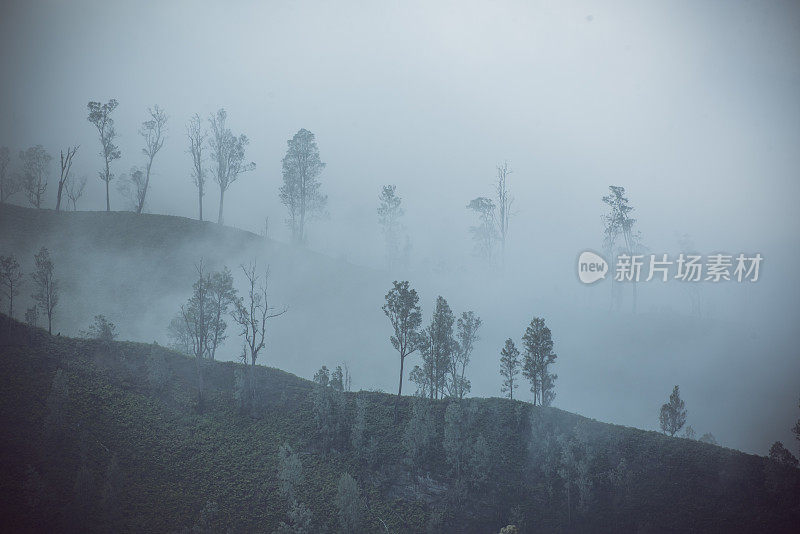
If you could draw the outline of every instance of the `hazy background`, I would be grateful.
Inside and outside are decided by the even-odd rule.
[[[471,369],[474,395],[499,395],[498,353],[506,336],[519,339],[533,315],[544,315],[552,329],[559,358],[556,406],[609,422],[656,429],[658,409],[678,383],[697,433],[712,431],[721,444],[761,454],[778,438],[795,451],[789,430],[798,414],[800,359],[797,338],[800,199],[800,6],[794,2],[619,2],[603,6],[587,2],[7,2],[0,9],[0,144],[16,151],[42,143],[56,159],[60,148],[80,143],[73,171],[90,176],[79,209],[104,210],[104,184],[97,178],[99,142],[85,114],[88,100],[118,99],[115,119],[123,158],[114,163],[117,176],[144,162],[138,130],[149,106],[160,104],[170,116],[166,146],[156,158],[147,211],[196,218],[196,198],[184,127],[190,116],[226,108],[232,131],[249,136],[248,158],[258,165],[226,192],[225,223],[258,233],[269,216],[271,238],[288,241],[278,194],[285,143],[301,127],[315,132],[326,170],[321,176],[331,218],[309,229],[309,248],[371,272],[367,283],[340,265],[309,285],[287,264],[273,276],[277,297],[294,309],[273,332],[266,362],[308,377],[321,365],[350,360],[356,387],[396,389],[396,359],[379,306],[394,277],[408,277],[421,294],[426,323],[437,293],[446,296],[457,313],[473,308],[485,321]],[[685,291],[677,282],[640,284],[639,314],[609,313],[608,282],[587,289],[576,280],[575,261],[580,250],[602,246],[602,198],[610,184],[626,186],[645,244],[655,253],[678,253],[678,235],[688,232],[699,252],[760,252],[765,258],[759,283],[703,286],[705,319],[691,318]],[[464,207],[475,196],[492,196],[495,166],[505,159],[511,164],[514,213],[504,275],[488,274],[476,264],[467,230],[473,219]],[[405,223],[413,246],[409,271],[394,274],[383,270],[383,245],[375,214],[381,184],[396,184],[406,209]],[[147,329],[133,327],[141,316],[114,317],[126,338],[167,340],[163,323],[189,294],[184,293],[148,312]],[[353,291],[326,297],[319,311],[304,310],[321,288],[339,284]],[[204,212],[216,218],[218,192],[210,182]],[[47,205],[52,207],[58,163],[53,162]],[[112,210],[126,207],[112,181]],[[229,343],[229,359],[235,358],[239,342]],[[245,259],[231,255],[230,267]]]

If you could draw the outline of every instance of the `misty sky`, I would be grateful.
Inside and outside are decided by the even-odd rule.
[[[738,388],[742,359],[761,361],[764,369],[746,388],[747,395],[766,398],[758,408],[717,406],[704,416],[707,428],[717,416],[727,421],[713,431],[719,437],[746,411],[744,430],[730,433],[726,444],[764,454],[763,441],[788,440],[800,390],[800,353],[794,331],[800,318],[796,278],[800,221],[800,6],[795,2],[463,2],[340,1],[334,2],[153,2],[5,1],[0,8],[0,142],[16,151],[40,143],[55,156],[67,145],[81,144],[73,169],[90,177],[79,209],[104,210],[104,185],[96,176],[101,164],[96,132],[86,119],[86,102],[116,98],[120,104],[115,117],[122,157],[113,167],[117,176],[144,162],[138,130],[149,106],[160,104],[170,117],[165,147],[156,159],[147,212],[197,217],[185,129],[189,116],[226,108],[231,129],[249,136],[248,158],[257,164],[225,193],[226,224],[257,232],[270,220],[270,238],[289,240],[278,192],[286,143],[300,127],[314,131],[326,169],[321,177],[331,219],[309,228],[309,247],[333,257],[380,269],[383,248],[374,213],[381,184],[395,184],[404,200],[414,268],[429,311],[437,291],[447,292],[463,307],[491,309],[470,301],[471,289],[449,276],[473,264],[467,227],[474,222],[465,207],[471,198],[491,195],[496,164],[508,160],[515,203],[505,288],[515,315],[501,316],[510,333],[484,338],[487,354],[501,346],[504,336],[519,335],[537,306],[551,313],[564,347],[557,406],[604,420],[654,429],[657,406],[621,415],[618,389],[630,389],[632,399],[650,387],[641,375],[664,376],[652,399],[666,398],[674,381],[670,366],[645,358],[606,393],[611,401],[580,396],[585,386],[571,378],[613,356],[611,347],[579,345],[587,310],[606,310],[605,291],[581,287],[573,265],[579,251],[602,246],[601,199],[610,184],[625,186],[647,246],[654,252],[678,252],[678,234],[690,233],[698,252],[760,252],[766,257],[761,281],[751,287],[708,288],[710,314],[725,324],[747,324],[755,336],[754,351],[723,354],[737,344],[729,338],[706,338],[694,348],[688,375],[717,377],[708,391]],[[685,299],[675,284],[642,289],[642,311],[686,313]],[[494,355],[484,368],[494,381],[476,382],[475,395],[498,395]],[[218,193],[211,181],[205,203],[206,216],[216,217]],[[112,181],[112,210],[126,206]],[[697,404],[710,402],[696,389],[685,394]],[[394,377],[362,386],[393,388]],[[48,199],[53,198],[57,163],[53,163]],[[642,353],[653,342],[641,328]],[[755,431],[770,435],[750,440]]]

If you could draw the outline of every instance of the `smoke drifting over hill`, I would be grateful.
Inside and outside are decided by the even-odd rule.
[[[0,216],[0,254],[15,253],[28,273],[39,246],[51,247],[63,292],[55,329],[73,336],[101,312],[117,323],[122,339],[167,343],[167,323],[191,294],[193,265],[202,258],[214,268],[231,267],[241,288],[239,265],[254,259],[271,267],[271,296],[290,311],[271,323],[264,363],[310,378],[321,365],[349,361],[357,388],[395,390],[398,364],[381,304],[394,279],[408,279],[419,292],[426,324],[439,294],[458,312],[474,310],[484,321],[469,371],[474,396],[499,395],[498,358],[505,338],[519,339],[533,316],[545,317],[553,333],[557,363],[556,407],[605,421],[655,430],[659,407],[678,383],[697,432],[711,431],[723,445],[764,455],[774,440],[793,443],[789,429],[797,417],[800,353],[793,333],[800,318],[795,268],[800,262],[797,170],[800,166],[800,62],[800,8],[794,3],[701,2],[688,6],[618,3],[612,6],[518,2],[426,2],[146,3],[6,1],[0,9],[0,146],[9,146],[14,167],[18,151],[40,143],[54,156],[68,145],[80,145],[72,173],[89,177],[79,210],[102,210],[106,205],[96,129],[86,120],[88,100],[119,100],[115,117],[121,153],[111,187],[112,211],[127,208],[115,184],[132,167],[146,164],[138,131],[154,103],[170,115],[164,149],[155,160],[145,212],[179,217],[140,217],[130,214],[32,212],[3,206]],[[691,308],[693,296],[678,281],[639,283],[637,313],[627,290],[619,310],[610,311],[610,280],[586,287],[577,280],[575,263],[582,250],[603,250],[603,201],[610,185],[624,185],[649,254],[686,252],[680,236],[688,233],[697,253],[760,253],[765,258],[758,283],[702,283],[700,314]],[[198,216],[185,125],[196,112],[204,119],[223,106],[234,134],[248,135],[247,160],[257,164],[227,191],[225,224],[254,234],[180,219]],[[286,142],[302,127],[314,132],[325,168],[320,176],[329,216],[310,225],[306,246],[291,245],[279,193]],[[509,161],[513,211],[505,257],[488,265],[475,257],[468,227],[477,223],[466,205],[477,196],[493,197],[496,165]],[[406,209],[401,221],[411,244],[407,267],[387,267],[376,212],[381,186],[394,183]],[[242,347],[233,326],[220,358],[237,359]],[[205,213],[216,214],[219,190],[208,181]],[[53,208],[58,168],[54,161],[44,207]],[[17,310],[29,305],[26,287]],[[268,239],[258,237],[268,217]]]

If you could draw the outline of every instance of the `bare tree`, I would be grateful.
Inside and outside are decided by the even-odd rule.
[[[88,113],[88,121],[94,125],[98,131],[101,147],[100,155],[104,158],[104,168],[98,173],[101,180],[105,181],[106,189],[107,211],[110,211],[110,204],[109,185],[114,176],[110,168],[112,162],[122,156],[119,148],[114,142],[117,136],[114,125],[114,121],[111,116],[113,112],[117,107],[118,103],[115,99],[111,99],[107,103],[103,104],[99,102],[90,101],[87,105]]]
[[[225,125],[227,114],[223,108],[210,116],[211,135],[209,139],[214,177],[220,189],[220,196],[218,220],[219,225],[223,223],[223,213],[224,195],[230,185],[236,181],[241,173],[255,170],[255,162],[245,163],[245,149],[249,142],[248,138],[242,134],[237,138]]]
[[[73,174],[66,183],[66,191],[69,203],[72,207],[72,211],[77,211],[77,203],[84,191],[87,182],[87,178],[84,174],[80,178],[76,178]]]
[[[21,189],[22,185],[20,177],[9,169],[10,157],[10,153],[8,147],[0,147],[0,203],[5,203],[10,197]]]
[[[241,334],[245,339],[250,356],[251,366],[255,366],[259,351],[265,347],[265,341],[267,320],[284,314],[288,310],[284,308],[279,311],[269,305],[268,294],[269,266],[265,272],[263,278],[257,274],[257,266],[255,260],[249,267],[241,266],[248,283],[248,290],[246,296],[237,300],[233,314],[234,321],[241,327]]]
[[[418,348],[419,338],[419,330],[422,320],[422,316],[417,292],[409,287],[409,281],[398,282],[394,280],[393,287],[385,296],[386,303],[382,306],[382,310],[389,319],[393,330],[390,340],[393,347],[398,351],[400,358],[400,373],[398,393],[395,404],[395,422],[397,419],[398,405],[402,390],[404,367],[404,360]]]
[[[199,114],[194,114],[187,126],[187,136],[189,140],[189,153],[191,154],[193,167],[192,172],[193,181],[198,190],[199,214],[199,220],[203,222],[203,198],[205,194],[205,188],[206,176],[204,166],[204,159],[203,152],[208,135],[207,131],[203,128],[201,119]]]
[[[31,274],[36,292],[32,295],[38,307],[46,313],[48,320],[48,333],[52,334],[52,319],[54,314],[54,310],[59,300],[59,285],[54,276],[54,265],[47,248],[43,247],[39,251],[35,256],[35,271]]]
[[[625,188],[620,186],[609,186],[610,194],[602,198],[603,202],[609,206],[609,212],[603,216],[604,226],[604,246],[611,257],[618,248],[623,254],[633,255],[639,253],[642,248],[641,235],[633,229],[636,219],[630,216],[634,210],[625,194]],[[632,280],[633,311],[635,314],[637,306],[637,284],[635,279]],[[612,277],[612,292],[615,287],[616,280]],[[620,244],[620,237],[623,239]]]
[[[505,256],[505,249],[508,232],[509,221],[511,216],[511,206],[514,200],[510,193],[507,178],[512,172],[507,162],[505,162],[497,167],[496,195],[497,203],[497,222],[498,237],[501,244],[501,258],[504,262]]]
[[[9,319],[13,318],[13,303],[14,295],[18,294],[19,290],[18,286],[23,276],[18,262],[14,256],[0,256],[0,289],[7,299],[9,304],[8,313]]]
[[[52,158],[45,150],[42,145],[37,145],[19,153],[23,166],[23,187],[30,203],[38,209],[40,208],[48,183],[49,169]]]
[[[327,203],[327,196],[320,192],[321,184],[318,177],[326,165],[320,160],[318,147],[313,133],[305,129],[301,129],[287,142],[288,148],[282,162],[283,184],[280,189],[280,199],[289,211],[289,217],[287,221],[292,233],[292,238],[295,243],[306,243],[306,223],[314,217],[322,215]]]
[[[147,157],[147,162],[145,168],[145,175],[135,212],[139,214],[143,211],[150,182],[153,160],[164,144],[166,129],[166,125],[168,118],[163,109],[156,105],[151,108],[147,108],[150,118],[142,123],[142,128],[138,131],[145,141],[145,145],[141,152]]]
[[[58,184],[57,195],[56,211],[60,210],[63,195],[65,186],[68,183],[73,159],[79,146],[67,147],[66,154],[61,149],[60,156],[60,175]]]

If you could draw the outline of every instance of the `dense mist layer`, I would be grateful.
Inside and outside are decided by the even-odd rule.
[[[684,6],[628,2],[598,6],[503,1],[492,3],[324,2],[212,3],[5,2],[0,9],[0,146],[10,146],[14,167],[18,151],[40,143],[55,157],[68,145],[80,145],[72,172],[89,177],[79,211],[105,209],[97,133],[86,119],[88,101],[119,100],[115,117],[121,153],[111,187],[111,210],[128,209],[116,186],[122,174],[145,164],[139,130],[149,107],[158,103],[169,116],[166,144],[155,160],[146,213],[198,217],[185,126],[195,112],[204,118],[224,106],[232,132],[248,135],[247,160],[257,164],[225,193],[226,224],[260,234],[268,218],[268,239],[175,218],[150,219],[115,213],[112,222],[78,212],[55,219],[3,208],[0,253],[14,252],[29,273],[34,252],[44,245],[52,249],[64,293],[55,329],[75,335],[101,312],[118,324],[122,338],[167,343],[166,326],[191,293],[193,265],[202,258],[215,268],[228,265],[242,284],[239,265],[255,259],[271,268],[271,295],[290,312],[272,322],[264,362],[310,378],[321,365],[349,361],[356,388],[396,390],[398,363],[380,307],[393,279],[408,279],[419,292],[426,324],[438,294],[446,297],[456,313],[473,309],[484,321],[469,372],[474,396],[499,395],[498,357],[505,338],[519,339],[533,316],[545,317],[555,340],[556,406],[608,422],[657,429],[659,408],[678,383],[696,432],[712,432],[721,444],[764,455],[772,441],[793,442],[789,429],[797,416],[800,362],[794,331],[800,317],[794,266],[800,262],[797,203],[800,132],[800,10],[795,3],[700,2]],[[758,283],[701,283],[702,313],[693,313],[687,290],[677,281],[640,283],[636,314],[627,291],[619,310],[611,311],[609,280],[587,288],[577,280],[575,261],[583,249],[603,250],[603,197],[611,184],[625,186],[646,248],[654,254],[683,252],[680,235],[689,234],[697,253],[761,253],[765,260]],[[320,177],[329,216],[310,225],[306,247],[291,246],[278,193],[286,142],[302,127],[315,133],[325,168]],[[496,165],[508,160],[514,204],[505,259],[486,264],[475,257],[468,229],[476,219],[465,207],[476,196],[493,196]],[[375,209],[383,184],[396,184],[405,212],[402,221],[411,246],[408,267],[388,269]],[[235,360],[242,348],[233,325],[221,358]],[[214,220],[220,191],[209,180],[204,212]],[[44,207],[53,208],[58,167],[54,160]],[[26,288],[17,310],[29,305]]]

